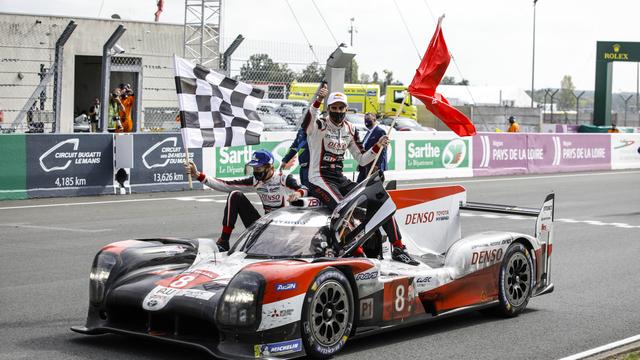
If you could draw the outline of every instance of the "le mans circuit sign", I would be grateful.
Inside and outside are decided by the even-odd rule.
[[[640,43],[636,42],[611,42],[597,41],[596,64],[595,97],[594,102],[594,125],[604,125],[609,126],[611,123],[611,94],[613,63],[614,61],[635,62],[640,62]]]

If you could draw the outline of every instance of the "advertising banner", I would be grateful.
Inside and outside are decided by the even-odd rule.
[[[501,175],[508,174],[523,174],[528,172],[528,160],[542,156],[538,151],[530,151],[527,147],[527,134],[493,133],[481,133],[473,137],[473,168],[474,176]]]
[[[466,168],[470,165],[469,139],[454,138],[441,140],[440,139],[426,140],[405,140],[405,170],[440,169]]]
[[[611,137],[606,134],[527,134],[527,151],[533,155],[528,159],[528,173],[543,173],[596,170],[611,170],[611,149],[610,141]]]
[[[612,169],[621,169],[640,168],[640,134],[632,133],[634,134],[628,134],[620,133],[618,134],[611,134]]]
[[[188,179],[184,166],[185,157],[181,134],[176,133],[166,134],[156,134],[135,134],[133,144],[133,162],[134,166],[130,171],[130,185],[133,192],[189,190]],[[202,170],[202,149],[189,149],[190,159]],[[203,185],[193,178],[193,189],[201,189]]]
[[[559,172],[597,170],[607,170],[611,168],[610,136],[603,134],[537,134],[479,133],[473,140],[474,157],[473,162],[474,176]]]
[[[0,200],[13,199],[23,199],[27,198],[26,185],[26,135],[4,134],[0,136],[0,169],[3,169],[0,172]]]
[[[263,134],[260,144],[249,146],[238,146],[226,148],[217,148],[213,149],[214,157],[214,172],[216,177],[221,178],[236,178],[244,176],[244,167],[251,159],[251,155],[255,150],[266,149],[273,153],[275,161],[274,166],[279,169],[282,159],[287,153],[295,137],[296,132],[283,132],[281,133],[269,133]],[[357,172],[357,163],[348,150],[345,157],[343,172],[348,173]],[[387,152],[389,170],[395,170],[395,160],[394,151],[395,141],[392,141]],[[295,161],[293,167],[288,171],[294,174],[299,174],[299,162]]]
[[[26,137],[27,190],[30,198],[38,197],[92,195],[112,193],[113,175],[113,134],[87,134],[67,135],[33,134]]]

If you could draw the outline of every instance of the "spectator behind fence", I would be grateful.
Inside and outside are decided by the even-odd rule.
[[[508,119],[510,125],[507,131],[511,133],[515,133],[520,132],[520,127],[518,123],[516,121],[514,116],[510,116]]]
[[[91,132],[97,132],[98,124],[100,116],[100,105],[99,98],[95,97],[89,109],[90,131]]]
[[[610,129],[609,128],[607,132],[610,133],[617,133],[621,132],[617,128],[615,123],[612,123]]]

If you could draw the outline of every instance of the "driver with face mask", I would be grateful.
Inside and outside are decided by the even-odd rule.
[[[356,140],[355,130],[352,124],[344,120],[348,107],[348,102],[345,94],[338,92],[331,93],[327,98],[328,116],[326,120],[319,116],[319,107],[327,95],[328,91],[325,84],[318,92],[317,98],[307,112],[301,126],[306,132],[310,155],[309,168],[309,183],[311,195],[317,197],[328,207],[333,210],[348,192],[358,184],[343,176],[343,163],[347,149],[360,166],[366,166],[373,162],[377,154],[389,144],[388,136],[382,135],[369,150],[365,151],[360,142]],[[412,265],[419,263],[411,258],[401,240],[401,235],[396,222],[393,217],[382,225],[388,236],[392,246],[392,259],[398,261]],[[363,255],[363,250],[359,247],[354,255]]]
[[[224,210],[224,214],[221,235],[217,242],[217,244],[221,251],[227,251],[229,247],[229,240],[239,215],[246,229],[261,217],[259,213],[243,192],[255,192],[259,195],[265,213],[286,206],[287,202],[293,202],[299,198],[307,195],[307,188],[299,184],[295,177],[290,174],[286,175],[274,171],[274,156],[268,151],[263,149],[254,152],[251,161],[246,165],[253,168],[253,176],[235,180],[225,180],[208,177],[197,169],[196,165],[192,162],[185,166],[187,172],[190,172],[192,176],[205,185],[215,190],[229,193]]]

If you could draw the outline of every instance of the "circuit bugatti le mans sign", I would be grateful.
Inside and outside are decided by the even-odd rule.
[[[43,136],[26,136],[26,164],[27,186],[29,197],[56,196],[70,196],[109,193],[111,188],[113,173],[113,145],[111,136],[79,135],[43,135]]]

